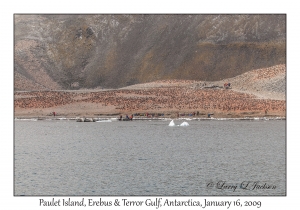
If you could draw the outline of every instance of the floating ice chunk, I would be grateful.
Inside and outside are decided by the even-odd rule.
[[[169,126],[175,126],[175,124],[173,120],[169,123]]]
[[[182,122],[184,123],[180,124],[180,126],[188,126],[190,125],[186,122]]]
[[[97,120],[99,121],[95,121],[98,122],[112,122],[112,120]]]

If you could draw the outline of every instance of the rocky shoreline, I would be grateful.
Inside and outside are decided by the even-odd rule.
[[[249,117],[229,118],[213,118],[215,117],[200,118],[194,117],[196,118],[173,118],[169,117],[165,118],[161,117],[155,117],[147,118],[135,117],[131,120],[134,121],[167,121],[171,120],[184,121],[211,121],[215,120],[220,121],[226,121],[231,120],[229,121],[242,120],[252,121],[255,120],[261,120],[265,121],[274,120],[286,120],[286,118],[284,117],[278,117],[272,116],[274,117],[267,116],[269,117]],[[31,118],[21,117],[15,117],[14,120],[19,121],[67,121],[88,122],[108,122],[119,121],[119,118],[113,117],[111,117],[107,116],[109,117],[93,118],[83,118],[75,117],[77,118],[71,117],[66,118],[64,117],[35,117]]]

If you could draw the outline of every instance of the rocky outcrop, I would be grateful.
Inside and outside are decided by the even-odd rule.
[[[280,15],[15,15],[14,20],[15,51],[14,56],[15,90],[34,90],[95,88],[99,87],[110,88],[118,88],[130,85],[166,79],[176,79],[210,81],[233,77],[254,69],[259,69],[286,63],[286,15]]]

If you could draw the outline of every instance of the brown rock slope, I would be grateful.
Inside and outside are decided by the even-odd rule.
[[[21,15],[15,14],[14,19],[14,52],[15,90],[38,90],[42,86],[48,90],[76,90],[84,88],[90,89],[98,87],[109,88],[121,88],[129,85],[145,83],[161,80],[170,80],[179,79],[183,80],[216,81],[237,76],[250,70],[266,68],[285,63],[286,59],[286,15],[146,15]],[[24,78],[21,82],[20,78]]]

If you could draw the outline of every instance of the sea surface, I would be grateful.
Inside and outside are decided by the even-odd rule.
[[[15,120],[14,125],[14,195],[37,196],[106,196],[121,196],[132,195],[163,196],[246,195],[286,195],[286,120],[236,120],[232,119],[224,120],[174,120],[175,126],[169,126],[171,119],[159,120],[138,120],[126,122],[113,121],[95,122],[77,122],[73,120]],[[190,126],[178,126],[185,121]]]

